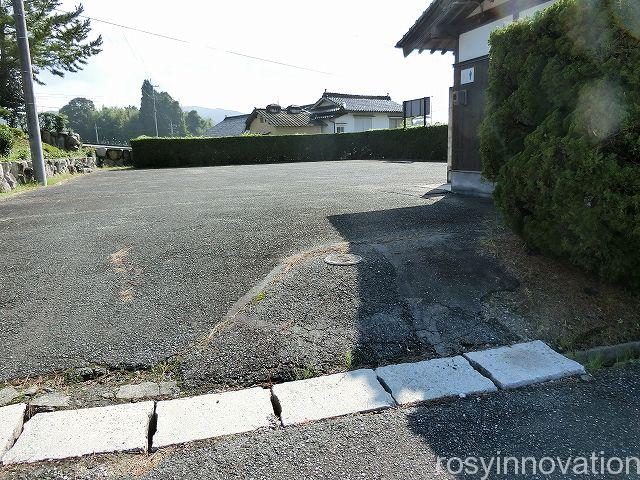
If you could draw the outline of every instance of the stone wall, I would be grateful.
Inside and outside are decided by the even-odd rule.
[[[17,162],[4,162],[0,163],[0,192],[4,193],[9,192],[20,184],[27,184],[35,181],[33,169],[31,161],[19,161]],[[45,167],[48,178],[56,175],[71,173],[90,173],[96,166],[96,161],[95,157],[81,157],[79,158],[69,158],[45,159]]]
[[[110,167],[131,165],[131,147],[119,147],[95,146],[95,152],[97,160],[97,166],[102,167]]]
[[[74,151],[79,150],[82,145],[80,137],[78,134],[71,132],[58,132],[60,133],[46,131],[42,130],[41,133],[41,138],[43,142],[63,150]]]

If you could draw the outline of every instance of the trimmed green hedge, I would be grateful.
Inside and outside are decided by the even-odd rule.
[[[447,158],[447,125],[435,125],[434,126],[372,131],[357,133],[273,136],[251,136],[212,138],[157,138],[143,137],[131,140],[134,166],[142,168],[153,168],[230,165],[269,163],[359,159],[409,159],[427,161],[445,162]]]
[[[494,199],[505,219],[531,246],[549,254],[563,258],[610,281],[620,282],[634,288],[640,288],[640,40],[640,3],[636,0],[562,0],[530,20],[515,23],[491,35],[491,45],[487,113],[480,133],[484,175],[497,183]]]

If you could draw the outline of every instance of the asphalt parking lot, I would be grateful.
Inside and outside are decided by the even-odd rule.
[[[510,342],[511,334],[493,321],[475,322],[482,297],[495,290],[516,288],[517,283],[496,264],[477,254],[476,247],[485,219],[496,215],[489,201],[442,195],[423,195],[430,185],[445,182],[446,165],[437,163],[349,161],[182,169],[98,172],[57,186],[9,198],[0,203],[0,235],[3,251],[0,260],[0,307],[2,356],[0,382],[91,364],[130,369],[147,368],[179,355],[186,387],[205,390],[211,385],[246,385],[289,376],[300,368],[329,371],[343,365],[348,354],[362,365],[453,354],[464,349]],[[251,303],[245,314],[219,328],[229,309],[287,257],[301,254],[305,257],[276,282],[265,287],[260,303]],[[364,256],[366,261],[356,268],[327,267],[318,253],[323,248],[342,244]]]

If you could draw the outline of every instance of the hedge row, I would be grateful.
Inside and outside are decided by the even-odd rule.
[[[445,162],[447,158],[447,125],[435,125],[434,126],[372,131],[357,133],[273,136],[251,136],[212,138],[155,138],[143,137],[131,140],[134,166],[142,168],[208,166],[336,160],[361,159],[409,159],[425,161]]]
[[[640,7],[638,0],[562,0],[530,20],[515,23],[493,34],[491,44],[487,113],[481,131],[481,148],[484,175],[497,182],[495,201],[508,223],[518,231],[529,245],[549,254],[565,258],[607,280],[620,282],[634,288],[640,287]]]

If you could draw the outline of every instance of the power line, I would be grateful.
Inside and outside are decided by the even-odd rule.
[[[79,17],[133,31],[188,45],[199,46],[212,50],[235,56],[278,65],[325,75],[333,75],[332,73],[319,70],[308,67],[293,64],[267,58],[215,47],[171,36],[166,35],[135,27],[119,24],[114,22],[85,15],[79,15]],[[65,14],[72,13],[61,9],[54,9]]]
[[[99,98],[104,98],[104,96],[103,95],[75,94],[59,94],[39,93],[34,94],[38,97],[49,97],[53,99],[58,99],[58,98],[62,99],[69,98],[86,97]]]

